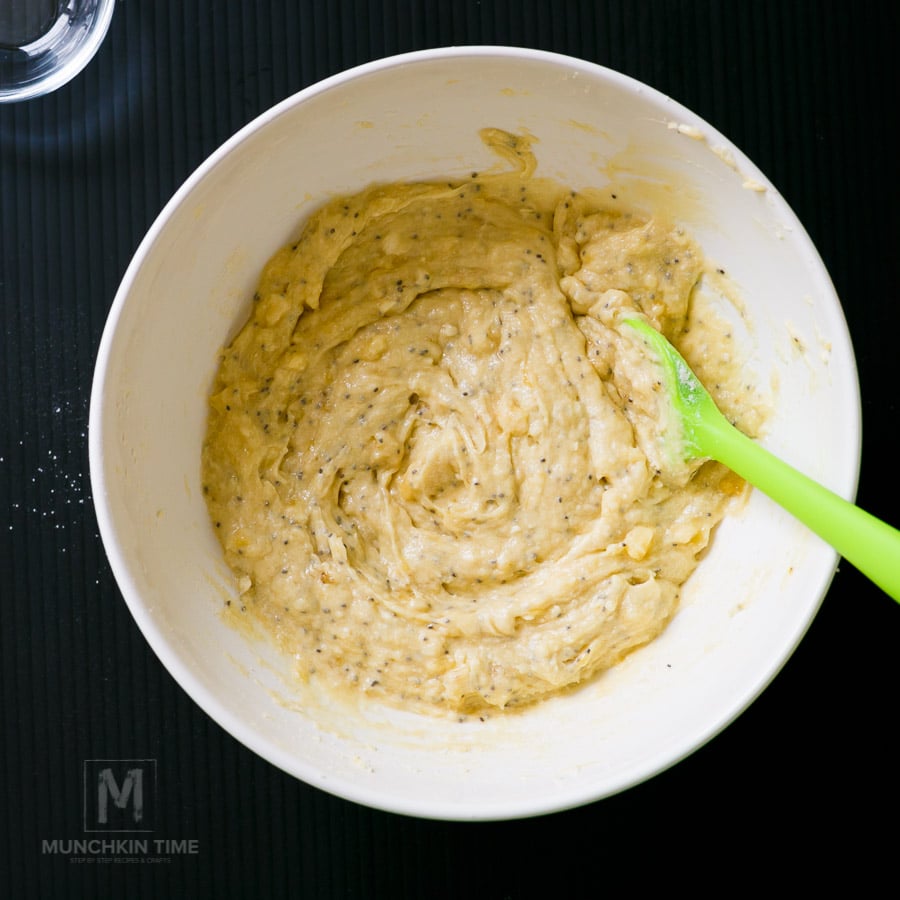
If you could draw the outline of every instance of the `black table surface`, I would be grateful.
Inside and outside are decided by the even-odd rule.
[[[311,788],[259,759],[206,717],[158,662],[129,615],[107,563],[94,516],[87,453],[88,408],[94,361],[105,319],[125,268],[146,230],[184,179],[217,146],[267,107],[325,76],[395,52],[453,44],[507,44],[565,52],[637,77],[694,110],[731,139],[766,173],[794,209],[822,256],[844,306],[859,369],[865,428],[858,503],[897,525],[900,494],[896,472],[898,273],[897,209],[898,5],[894,3],[551,0],[436,2],[404,0],[120,0],[101,51],[75,80],[48,97],[0,107],[0,296],[2,303],[0,426],[0,722],[0,897],[528,897],[683,887],[718,895],[760,884],[808,885],[850,874],[861,888],[889,872],[898,800],[896,712],[900,690],[900,608],[846,563],[840,566],[819,613],[799,647],[771,685],[739,719],[687,760],[622,794],[570,811],[512,822],[446,823],[370,810]],[[153,859],[81,861],[64,843],[82,839],[85,760],[154,759],[157,773],[153,839],[172,840]]]

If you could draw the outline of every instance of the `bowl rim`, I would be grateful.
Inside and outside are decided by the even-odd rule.
[[[719,720],[711,723],[699,741],[695,735],[674,753],[667,751],[663,760],[648,761],[640,772],[606,790],[576,784],[558,793],[464,810],[451,803],[436,803],[425,795],[405,802],[352,779],[322,774],[317,768],[255,733],[252,728],[195,679],[164,631],[151,617],[132,578],[107,501],[109,495],[104,465],[105,400],[107,393],[107,370],[123,311],[148,254],[179,206],[221,161],[246,140],[295,107],[316,96],[376,72],[417,63],[456,58],[498,58],[545,63],[597,75],[630,92],[638,92],[670,107],[673,113],[702,121],[712,134],[732,146],[750,171],[760,171],[733,143],[693,111],[644,82],[603,65],[556,52],[514,46],[481,44],[440,47],[395,54],[357,65],[324,78],[288,96],[253,118],[215,149],[190,174],[162,208],[134,252],[112,301],[97,351],[89,407],[88,441],[90,478],[99,533],[118,588],[142,634],[161,663],[193,701],[234,739],[277,768],[334,796],[378,810],[429,819],[452,821],[499,821],[549,814],[575,808],[621,793],[662,773],[695,752],[740,716],[778,674],[811,625],[834,577],[839,556],[833,554],[834,565],[824,571],[817,592],[818,600],[800,632],[794,635],[788,652],[749,688],[744,701]],[[851,500],[858,487],[861,458],[861,407],[858,372],[844,312],[839,300],[834,311],[843,325],[851,368],[846,377],[853,382],[856,417],[846,424],[853,442],[854,464],[843,493]],[[806,241],[822,276],[830,283],[830,276],[810,237],[785,202],[801,238]],[[777,196],[781,197],[763,173],[759,173]]]

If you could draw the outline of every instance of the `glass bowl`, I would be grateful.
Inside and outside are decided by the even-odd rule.
[[[107,33],[115,5],[115,0],[12,0],[0,6],[0,102],[22,101],[50,93],[73,79],[92,59]]]

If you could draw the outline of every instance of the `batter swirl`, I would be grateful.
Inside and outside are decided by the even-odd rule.
[[[677,609],[680,591],[740,484],[714,463],[677,473],[663,469],[654,439],[659,384],[655,369],[615,327],[621,309],[636,310],[676,341],[690,323],[691,295],[704,270],[703,255],[681,228],[616,209],[615,199],[536,178],[527,140],[488,130],[483,136],[515,169],[451,182],[379,185],[329,203],[308,221],[298,241],[276,254],[262,275],[250,318],[223,356],[211,402],[202,473],[210,515],[239,584],[243,606],[295,660],[299,675],[417,709],[472,712],[513,707],[580,683],[658,635]],[[695,360],[708,371],[717,360]]]

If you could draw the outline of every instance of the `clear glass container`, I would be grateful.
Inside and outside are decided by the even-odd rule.
[[[107,33],[116,0],[0,0],[0,102],[16,102],[43,95],[57,89],[77,75],[93,57]]]

